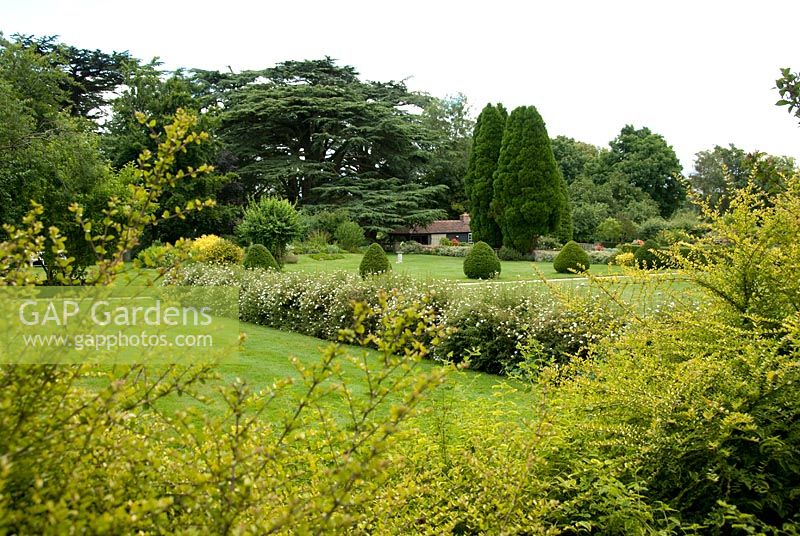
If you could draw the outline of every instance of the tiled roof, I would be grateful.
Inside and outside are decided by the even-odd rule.
[[[437,220],[432,222],[428,225],[423,227],[416,227],[395,229],[391,234],[436,234],[459,233],[470,233],[470,220],[469,215],[464,214],[460,219],[452,220]]]

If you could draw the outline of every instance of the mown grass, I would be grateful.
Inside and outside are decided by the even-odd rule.
[[[198,386],[198,394],[208,398],[209,402],[202,410],[211,414],[219,414],[225,410],[219,391],[219,387],[242,379],[254,392],[266,389],[278,380],[286,378],[299,379],[299,375],[289,358],[294,357],[303,365],[307,367],[319,362],[323,348],[332,343],[315,338],[251,324],[242,324],[242,329],[248,336],[237,356],[230,356],[215,368],[216,379]],[[532,406],[534,399],[530,386],[512,379],[467,370],[457,371],[453,370],[448,375],[445,383],[430,393],[423,402],[415,419],[421,429],[434,430],[441,421],[442,414],[447,413],[449,422],[457,422],[459,414],[479,410],[495,403],[510,404],[522,408]],[[264,412],[263,418],[277,422],[290,410],[294,408],[297,400],[306,390],[302,383],[296,380],[279,400]],[[368,389],[364,374],[351,362],[342,356],[340,362],[342,375],[354,394],[365,395]],[[159,409],[168,412],[185,409],[187,405],[200,406],[199,402],[185,396],[172,396],[158,403]],[[346,405],[339,395],[328,395],[325,405],[340,419],[346,419]],[[368,360],[376,366],[380,357],[375,351],[344,345],[346,353],[360,358],[366,354]],[[428,360],[422,360],[416,366],[418,372],[427,372],[441,364]],[[388,404],[399,401],[396,395],[388,400]],[[103,381],[98,378],[91,383]]]
[[[417,278],[458,281],[471,281],[463,273],[463,258],[432,255],[404,254],[402,263],[398,263],[396,254],[388,254],[393,272]],[[501,261],[501,275],[495,281],[505,282],[538,280],[543,276],[550,279],[574,278],[579,276],[575,274],[560,274],[553,269],[552,263],[523,261]],[[310,273],[342,270],[357,273],[362,254],[343,254],[345,258],[332,260],[316,260],[307,255],[299,255],[297,264],[288,264],[284,267],[286,271],[301,271]],[[592,265],[589,272],[596,275],[612,275],[622,273],[618,266]]]

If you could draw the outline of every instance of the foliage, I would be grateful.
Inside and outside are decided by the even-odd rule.
[[[492,211],[502,231],[504,245],[526,252],[534,249],[538,237],[556,231],[559,227],[564,210],[563,180],[556,164],[544,122],[535,107],[519,107],[510,114],[507,121],[496,172],[494,178],[494,197],[492,203]]]
[[[464,181],[467,173],[468,159],[472,143],[471,133],[475,124],[470,115],[470,107],[465,96],[461,93],[441,99],[430,97],[424,107],[421,117],[421,121],[431,134],[431,147],[429,151],[429,161],[426,166],[425,179],[427,183],[447,186],[446,190],[441,191],[435,201],[436,206],[447,211],[448,217],[456,218],[467,210],[467,200]]]
[[[596,146],[567,137],[559,135],[551,140],[552,149],[557,163],[567,184],[570,184],[587,173],[587,165],[596,162],[602,150]]]
[[[595,231],[595,236],[605,245],[617,245],[621,240],[623,231],[622,224],[617,220],[613,218],[607,218],[598,225]]]
[[[767,201],[785,188],[785,180],[793,174],[795,167],[794,159],[790,157],[774,156],[757,151],[748,153],[732,144],[727,147],[716,146],[712,149],[697,153],[693,172],[689,177],[692,186],[707,202],[726,211],[730,199],[737,189],[745,188],[750,182],[762,193]]]
[[[39,37],[15,34],[13,37],[16,44],[41,56],[53,67],[65,75],[59,83],[59,88],[65,97],[65,106],[73,116],[98,120],[104,113],[103,108],[109,104],[108,95],[120,86],[124,79],[123,73],[124,65],[133,61],[128,52],[118,52],[106,53],[99,50],[81,49],[58,42],[57,36],[45,36]]]
[[[163,244],[156,242],[138,252],[136,259],[140,262],[142,266],[150,268],[154,267],[163,268],[173,267],[180,258],[174,247],[170,244]]]
[[[538,241],[538,247],[541,249],[549,249],[558,250],[563,246],[564,242],[561,242],[558,238],[550,236],[541,236]]]
[[[497,253],[498,259],[504,261],[519,261],[523,259],[523,255],[515,249],[504,246],[499,249]]]
[[[451,240],[445,236],[444,236],[440,238],[439,243],[440,246],[448,246],[452,245],[451,242]]]
[[[589,268],[590,262],[589,257],[587,253],[580,245],[573,241],[571,241],[564,245],[564,246],[555,258],[553,262],[554,269],[560,273],[581,272]]]
[[[646,240],[643,245],[636,250],[634,254],[637,265],[644,269],[652,269],[664,267],[666,263],[664,257],[659,254],[659,244],[654,240]]]
[[[630,267],[635,265],[635,254],[632,252],[625,252],[617,255],[614,260],[614,263],[620,266],[626,266]]]
[[[210,132],[208,141],[202,145],[189,147],[186,152],[177,156],[173,171],[193,168],[219,160],[220,142],[215,134],[218,121],[218,108],[202,96],[203,90],[198,80],[181,71],[170,73],[162,70],[156,60],[146,64],[126,63],[122,71],[124,78],[121,91],[112,103],[113,114],[106,124],[101,146],[115,169],[121,170],[135,162],[140,152],[146,149],[154,152],[155,143],[151,135],[153,130],[173,121],[178,108],[186,110],[198,117],[194,132]],[[233,225],[241,217],[241,207],[247,199],[236,179],[223,162],[222,173],[207,173],[188,181],[181,181],[167,187],[162,195],[161,204],[164,208],[182,207],[194,198],[212,198],[219,202],[202,212],[188,214],[181,218],[171,219],[149,229],[145,240],[157,240],[173,242],[184,237],[194,237],[210,233],[233,234]],[[152,121],[146,125],[138,122],[136,116],[143,113]]]
[[[224,264],[237,264],[241,263],[244,256],[244,250],[232,242],[226,239],[213,235],[204,235],[191,242],[190,253],[191,258],[197,261]]]
[[[84,215],[100,225],[103,218],[102,212],[110,196],[124,197],[129,194],[117,177],[113,176],[98,150],[98,137],[94,131],[95,125],[84,119],[71,116],[67,107],[69,98],[63,88],[69,84],[69,76],[56,66],[52,54],[41,55],[33,47],[7,41],[0,36],[0,224],[17,224],[28,211],[32,199],[44,206],[40,217],[46,227],[55,226],[70,243],[73,257],[71,276],[80,280],[86,267],[95,261],[96,255],[69,208],[74,202],[84,206]],[[49,248],[43,256],[46,279],[52,285],[63,274]]]
[[[776,86],[781,97],[776,103],[777,106],[787,106],[788,112],[796,117],[800,118],[800,73],[792,72],[790,68],[781,68],[781,77],[776,80]]]
[[[464,259],[463,266],[464,274],[471,279],[491,279],[499,276],[501,271],[500,261],[494,250],[485,242],[477,242],[471,249]]]
[[[362,277],[383,273],[391,271],[391,266],[384,250],[378,243],[372,243],[364,254],[359,267],[359,272]]]
[[[432,145],[432,133],[417,118],[429,99],[408,90],[403,82],[363,82],[353,67],[336,65],[331,58],[283,62],[271,68],[237,74],[212,73],[205,75],[215,80],[224,109],[221,119],[220,132],[230,154],[231,168],[241,177],[247,192],[255,197],[272,191],[294,203],[326,209],[347,208],[351,218],[373,236],[404,226],[427,223],[445,214],[434,203],[447,188],[446,184],[423,184],[424,169],[432,156],[424,149]]]
[[[293,380],[279,381],[259,393],[240,380],[219,390],[225,409],[221,414],[208,411],[196,387],[211,378],[211,368],[202,365],[150,367],[138,365],[95,368],[85,365],[55,366],[0,366],[0,461],[0,532],[55,534],[66,531],[127,533],[138,532],[278,532],[286,530],[339,532],[352,523],[351,511],[372,497],[371,483],[379,482],[393,440],[424,394],[443,380],[441,369],[419,374],[416,364],[431,351],[427,343],[444,335],[424,307],[399,295],[373,292],[373,305],[352,304],[351,329],[340,334],[344,341],[377,348],[377,359],[347,354],[339,344],[325,348],[317,365],[307,367],[295,362],[303,393],[298,399],[288,389]],[[175,124],[168,127],[156,157],[143,153],[138,172],[143,186],[133,186],[129,205],[109,201],[106,230],[92,231],[88,220],[80,220],[100,259],[88,282],[102,286],[113,283],[124,266],[123,253],[135,245],[145,226],[160,220],[156,203],[165,186],[186,176],[170,172],[176,154],[181,154],[186,144],[204,139],[191,134],[192,117],[178,113]],[[28,261],[30,253],[49,246],[65,252],[66,242],[53,227],[45,237],[39,217],[43,207],[36,205],[19,227],[5,227],[12,240],[0,243],[0,270],[3,284],[24,285],[36,281]],[[360,393],[339,372],[342,359],[356,364],[373,391]],[[162,402],[184,394],[199,402],[175,413],[162,409]],[[333,395],[345,400],[349,410],[343,422],[333,415],[326,401]],[[236,270],[250,274],[270,274],[264,271],[192,263],[196,269]],[[274,423],[263,420],[263,413],[274,405],[284,409]],[[72,259],[62,259],[66,272]],[[81,207],[72,208],[81,219]],[[314,434],[324,428],[330,435]]]
[[[663,137],[653,132],[647,127],[637,129],[631,125],[626,125],[615,139],[610,142],[611,151],[603,154],[601,162],[606,174],[618,173],[622,175],[627,183],[639,188],[653,199],[659,207],[660,214],[664,217],[669,217],[680,205],[685,198],[685,188],[680,178],[681,167],[673,148],[666,143]]]
[[[397,249],[397,253],[408,254],[417,254],[424,253],[425,249],[423,245],[417,242],[412,240],[413,241],[405,241],[400,243]]]
[[[435,255],[454,257],[466,257],[472,249],[472,246],[468,245],[461,245],[457,246],[447,245],[440,245],[442,246],[437,246],[427,251]]]
[[[337,228],[342,224],[346,222],[352,221],[349,212],[345,209],[339,209],[335,210],[324,210],[309,215],[305,211],[301,212],[301,218],[305,218],[303,233],[303,238],[308,241],[312,241],[312,235],[316,233],[328,235],[325,244],[335,233]]]
[[[350,252],[356,252],[360,246],[364,243],[365,237],[363,229],[356,223],[351,221],[352,222],[343,222],[335,229],[334,237],[341,248]]]
[[[487,104],[479,115],[473,132],[472,147],[464,183],[470,216],[470,227],[475,241],[484,241],[494,247],[499,247],[502,243],[502,233],[491,209],[491,204],[494,197],[493,179],[500,153],[508,113],[501,104]]]
[[[502,284],[480,287],[466,294],[458,285],[416,279],[390,274],[379,277],[362,278],[346,272],[318,273],[311,279],[303,272],[274,273],[255,270],[245,271],[235,266],[192,264],[168,276],[168,283],[183,285],[241,285],[240,314],[243,321],[332,340],[341,329],[352,329],[353,302],[373,303],[381,289],[394,289],[408,300],[424,303],[448,334],[434,352],[437,359],[457,362],[470,361],[471,369],[499,373],[514,372],[526,359],[520,345],[533,339],[543,361],[567,362],[574,356],[584,356],[589,341],[598,340],[609,330],[620,326],[613,305],[596,295],[573,298],[573,309],[560,307],[544,288],[537,286],[510,289]],[[406,307],[406,301],[395,303],[396,308]]]
[[[243,263],[244,268],[258,268],[266,270],[272,269],[278,271],[279,267],[274,257],[268,249],[263,244],[254,244],[247,248]]]
[[[643,317],[630,305],[629,312],[636,320],[617,341],[609,340],[597,347],[597,358],[578,368],[559,393],[569,408],[553,426],[568,432],[579,457],[592,461],[574,475],[591,482],[601,472],[614,475],[624,488],[637,489],[637,501],[647,509],[669,508],[669,517],[684,530],[715,534],[738,532],[770,534],[792,533],[798,519],[796,493],[800,485],[796,383],[798,379],[797,315],[798,283],[792,274],[798,260],[800,180],[791,179],[788,192],[775,198],[775,208],[765,208],[758,193],[751,189],[733,197],[727,214],[706,210],[713,232],[695,248],[712,248],[716,254],[692,260],[673,251],[686,276],[706,290],[699,304],[676,299],[677,309],[663,316]],[[599,528],[603,524],[593,520],[590,525]]]
[[[236,229],[238,237],[245,242],[264,244],[272,253],[276,260],[280,263],[285,253],[286,246],[300,236],[300,222],[299,215],[294,206],[288,200],[265,196],[252,202],[245,208],[243,217]]]

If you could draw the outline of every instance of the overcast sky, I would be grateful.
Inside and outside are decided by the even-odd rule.
[[[781,66],[800,70],[800,48],[797,36],[800,1],[659,1],[551,1],[547,2],[407,0],[400,2],[319,1],[178,1],[0,0],[0,32],[60,36],[63,42],[85,48],[125,51],[145,60],[158,55],[167,66],[241,70],[262,68],[283,60],[317,58],[328,55],[357,68],[364,78],[375,80],[408,79],[409,87],[439,96],[464,92],[476,114],[487,101],[501,101],[510,109],[519,105],[535,105],[543,116],[551,136],[562,134],[603,146],[627,123],[649,127],[668,139],[688,172],[695,153],[719,144],[800,157],[800,126],[784,109],[773,106],[778,97],[774,87]]]

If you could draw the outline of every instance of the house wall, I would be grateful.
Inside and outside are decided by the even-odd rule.
[[[448,238],[448,235],[444,233],[439,233],[435,234],[431,234],[430,236],[430,240],[429,244],[432,245],[439,245],[441,239],[444,238]]]

